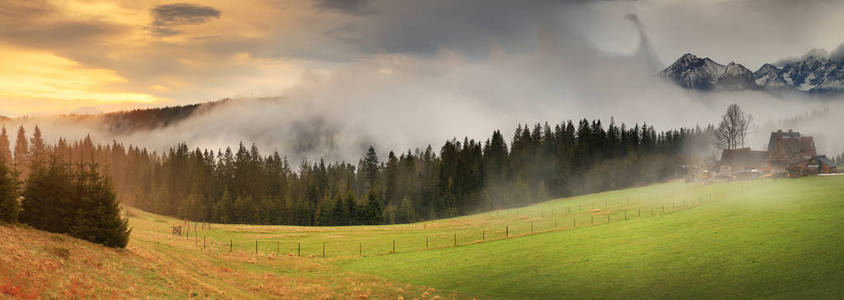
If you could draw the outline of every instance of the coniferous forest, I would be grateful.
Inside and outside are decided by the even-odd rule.
[[[97,190],[102,198],[110,197],[108,186],[113,183],[117,197],[122,203],[152,212],[196,221],[255,224],[337,225],[394,224],[449,217],[500,208],[519,206],[559,197],[616,189],[670,179],[685,174],[684,165],[695,158],[683,151],[685,147],[712,145],[713,127],[657,132],[647,125],[629,127],[612,122],[606,127],[598,120],[556,124],[519,125],[509,141],[497,130],[485,141],[450,139],[437,149],[431,147],[381,154],[371,147],[357,163],[313,161],[290,162],[279,153],[264,155],[253,145],[217,150],[189,148],[186,144],[176,145],[163,154],[121,144],[95,145],[90,138],[72,142],[61,139],[49,147],[33,137],[31,144],[20,127],[13,152],[6,150],[2,153],[8,176],[24,182],[21,220],[32,223],[30,214],[47,208],[31,199],[48,194],[79,195],[89,190]],[[47,229],[74,228],[70,221],[60,224],[43,224]],[[5,133],[0,139],[0,150],[11,148]],[[0,185],[15,186],[15,182],[0,175]],[[109,176],[98,176],[95,166]],[[120,221],[119,217],[108,217],[111,223]],[[75,202],[69,198],[55,201]]]
[[[70,153],[67,143],[62,140],[53,148],[44,143],[40,130],[36,126],[31,140],[27,140],[23,127],[19,128],[13,155],[9,148],[9,138],[5,128],[0,129],[0,221],[8,223],[20,222],[41,230],[69,235],[111,247],[125,247],[129,239],[128,219],[121,216],[116,193],[110,179],[101,173],[92,159],[79,159],[76,163],[65,153]],[[79,148],[78,152],[90,156],[96,152],[83,148]]]

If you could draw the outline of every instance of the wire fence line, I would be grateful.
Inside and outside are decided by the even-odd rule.
[[[536,216],[525,216],[524,220],[491,225],[473,226],[466,228],[453,228],[441,229],[426,223],[398,225],[418,230],[413,232],[404,232],[396,231],[396,235],[406,234],[410,236],[360,238],[339,240],[331,239],[316,241],[312,238],[300,240],[280,239],[230,239],[221,241],[217,238],[208,238],[209,233],[213,233],[214,227],[210,224],[185,222],[184,239],[192,241],[194,245],[204,250],[232,253],[236,252],[258,255],[281,255],[331,258],[336,257],[375,256],[406,252],[421,251],[456,247],[528,236],[550,232],[572,230],[578,228],[608,224],[650,217],[655,217],[699,206],[712,199],[711,194],[706,197],[700,196],[696,200],[686,199],[656,206],[650,205],[639,206],[629,200],[617,200],[615,204],[607,200],[586,206],[582,203],[560,209],[544,210],[526,209],[530,212],[535,212]],[[609,207],[613,204],[618,205],[626,205],[626,207]],[[515,209],[515,214],[519,215],[521,209]],[[513,215],[512,211],[504,215]]]

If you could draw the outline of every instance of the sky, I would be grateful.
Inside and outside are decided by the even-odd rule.
[[[441,71],[474,74],[480,70],[510,72],[516,69],[503,68],[501,58],[539,57],[563,62],[560,67],[579,68],[594,67],[575,64],[584,51],[612,56],[634,55],[646,37],[654,65],[665,67],[687,51],[725,63],[735,60],[753,70],[765,63],[800,56],[815,48],[831,51],[844,41],[840,28],[844,28],[844,1],[780,1],[776,0],[702,1],[510,1],[488,0],[445,1],[360,0],[285,0],[191,1],[4,0],[0,2],[0,115],[12,116],[101,112],[147,107],[187,104],[230,98],[283,97],[302,102],[311,101],[308,96],[292,97],[336,79],[360,76],[412,76],[394,71],[418,63],[411,71],[416,75]],[[633,14],[639,20],[644,34],[630,21]],[[560,45],[546,47],[549,39]],[[442,82],[425,88],[442,88]],[[576,47],[566,44],[585,44],[589,47]],[[518,75],[507,84],[515,86]]]

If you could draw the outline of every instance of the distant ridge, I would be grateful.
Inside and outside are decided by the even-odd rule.
[[[742,65],[732,62],[726,65],[719,64],[707,57],[701,58],[688,52],[658,74],[662,77],[668,79],[681,87],[701,91],[763,90],[771,92],[784,92],[789,91],[823,96],[828,95],[838,95],[844,93],[844,59],[838,56],[808,55],[800,59],[776,64],[765,63],[759,70],[752,72]]]

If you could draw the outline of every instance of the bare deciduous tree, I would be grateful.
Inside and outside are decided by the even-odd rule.
[[[752,115],[745,113],[738,104],[731,104],[723,116],[715,133],[719,147],[727,149],[735,149],[739,147],[744,147],[746,136],[753,131],[753,119]]]

